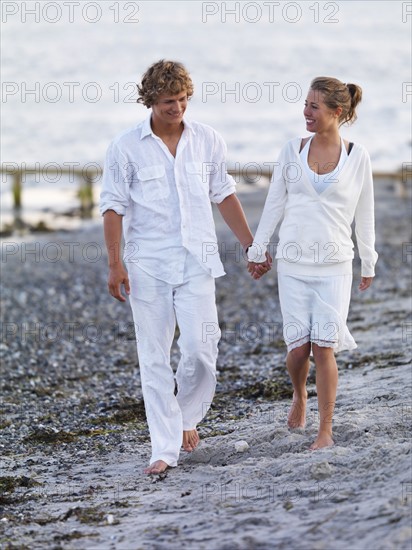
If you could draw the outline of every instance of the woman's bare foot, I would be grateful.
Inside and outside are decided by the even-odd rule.
[[[183,449],[188,452],[192,452],[197,446],[199,444],[200,440],[198,433],[196,429],[193,430],[183,431]]]
[[[314,443],[310,446],[310,450],[315,450],[327,447],[333,446],[334,442],[331,435],[327,432],[319,432],[317,437]]]
[[[162,473],[169,468],[169,465],[165,462],[161,460],[158,460],[153,463],[147,468],[143,472],[150,475],[153,474],[160,474]]]
[[[295,393],[294,393],[292,402],[290,410],[288,416],[288,427],[293,429],[300,428],[304,428],[306,423],[306,414],[307,394],[298,398],[299,397],[295,397]]]

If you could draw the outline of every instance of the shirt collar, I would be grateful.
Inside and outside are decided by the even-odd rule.
[[[148,135],[152,135],[155,136],[155,135],[152,130],[150,122],[151,120],[151,113],[143,122],[140,138],[141,140],[148,136]],[[196,133],[192,123],[188,119],[184,118],[183,121],[184,125],[184,129],[188,129],[189,130],[194,134]]]

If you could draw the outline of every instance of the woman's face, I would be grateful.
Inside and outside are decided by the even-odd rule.
[[[333,129],[338,128],[339,114],[340,109],[333,110],[325,105],[323,93],[316,90],[310,89],[305,102],[305,107],[303,112],[306,122],[306,129],[310,132],[324,132]]]

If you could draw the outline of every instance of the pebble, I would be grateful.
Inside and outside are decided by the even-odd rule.
[[[324,462],[317,463],[312,465],[310,469],[311,474],[313,478],[317,480],[324,479],[330,477],[333,471],[332,467],[331,466],[327,461],[322,461]]]
[[[237,441],[235,444],[235,451],[238,453],[242,453],[248,450],[249,449],[249,445],[246,441],[242,440],[241,441]]]

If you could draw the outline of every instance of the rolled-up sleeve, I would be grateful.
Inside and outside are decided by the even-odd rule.
[[[107,150],[103,172],[102,185],[100,196],[100,212],[102,216],[108,210],[113,210],[119,215],[124,216],[128,207],[130,198],[130,165],[117,144],[112,143]]]
[[[236,192],[236,183],[232,176],[227,173],[227,161],[226,163],[227,148],[223,138],[215,131],[215,140],[213,154],[213,169],[210,174],[209,189],[209,197],[211,202],[219,204],[227,197]]]

